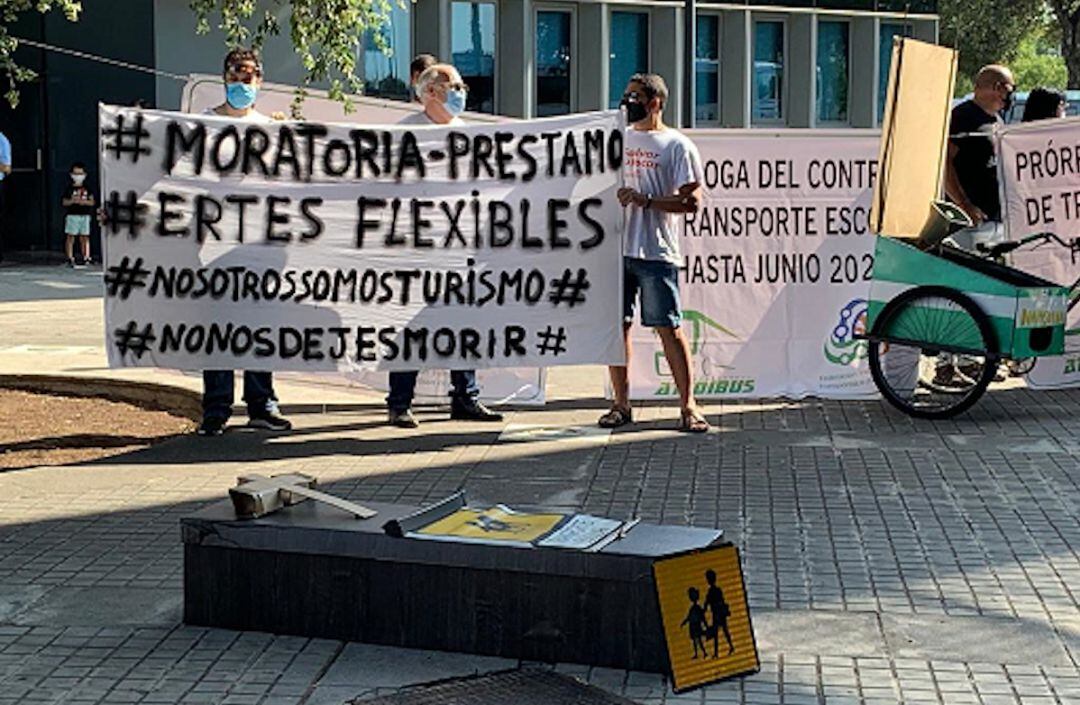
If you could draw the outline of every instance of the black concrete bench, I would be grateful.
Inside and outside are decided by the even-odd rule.
[[[668,663],[651,569],[654,558],[718,543],[721,531],[639,524],[597,553],[545,548],[530,549],[389,537],[381,528],[385,522],[417,511],[415,506],[369,503],[379,514],[371,520],[357,520],[340,511],[308,501],[256,520],[236,520],[231,502],[223,501],[181,520],[184,549],[184,622],[194,625],[354,641],[412,648],[453,651],[548,662],[567,662],[665,673]]]

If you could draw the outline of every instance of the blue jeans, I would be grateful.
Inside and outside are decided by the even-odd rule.
[[[204,418],[216,418],[227,419],[231,416],[234,399],[234,371],[204,371],[203,414]],[[245,371],[243,379],[243,399],[246,403],[249,417],[255,416],[268,412],[277,411],[277,401],[272,382],[272,372],[253,372]]]
[[[641,301],[641,322],[643,326],[654,328],[658,327],[679,328],[682,316],[678,280],[679,271],[677,266],[666,261],[652,260],[624,257],[624,321],[628,323],[633,321],[635,304],[639,294]]]
[[[410,408],[413,400],[418,372],[414,371],[406,372],[390,372],[389,377],[389,393],[386,399],[389,410],[395,412],[401,412]],[[452,388],[450,395],[453,406],[470,404],[477,398],[479,391],[475,371],[471,370],[464,371],[454,370],[450,372]]]

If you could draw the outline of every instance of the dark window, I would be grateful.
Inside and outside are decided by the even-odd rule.
[[[609,107],[617,108],[629,79],[635,73],[649,71],[648,53],[649,17],[643,13],[612,11],[611,16],[609,74]]]
[[[364,95],[407,101],[412,98],[408,88],[411,51],[410,38],[409,9],[392,3],[391,10],[386,21],[381,27],[369,29],[364,35],[363,46],[364,54],[363,61]]]
[[[698,15],[696,28],[695,97],[696,104],[695,121],[702,125],[717,124],[719,119],[719,17],[715,15]]]
[[[785,64],[784,37],[785,23],[778,21],[755,21],[754,26],[754,86],[752,96],[752,118],[754,122],[778,122],[784,119],[783,104]]]
[[[817,54],[816,77],[817,103],[817,120],[821,122],[846,122],[848,117],[849,69],[849,26],[847,22],[829,21],[819,21],[817,33]]]
[[[566,11],[538,11],[536,27],[536,69],[537,75],[536,98],[536,114],[541,117],[566,114],[571,112],[571,13]]]
[[[452,62],[469,88],[467,107],[469,111],[495,113],[495,70],[496,10],[495,5],[490,3],[454,1],[452,5],[451,40]]]

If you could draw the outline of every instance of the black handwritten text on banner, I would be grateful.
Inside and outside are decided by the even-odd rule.
[[[412,129],[282,122],[266,124],[102,106],[99,113],[103,178],[107,343],[111,365],[206,369],[319,370],[519,367],[622,362],[620,211],[615,195],[623,151],[617,112],[592,113],[535,122]]]
[[[1015,240],[1049,231],[1066,240],[1080,236],[1080,118],[1038,121],[1006,126],[995,134],[1004,223],[1009,238]],[[1069,312],[1066,328],[1066,355],[1041,358],[1025,379],[1032,388],[1074,388],[1080,385],[1080,306]],[[1070,252],[1057,246],[1019,249],[1010,256],[1010,265],[1053,282],[1069,283],[1076,279],[1076,267]]]
[[[683,216],[680,277],[685,333],[691,345],[695,393],[699,398],[800,397],[811,395],[834,398],[866,397],[877,394],[867,370],[867,342],[856,337],[864,325],[873,263],[874,235],[870,232],[868,216],[877,167],[879,135],[875,132],[797,131],[778,134],[759,131],[691,133],[703,159],[705,184],[699,211]],[[665,356],[651,333],[636,327],[632,332],[635,353],[631,363],[632,397],[672,399],[678,392]]]

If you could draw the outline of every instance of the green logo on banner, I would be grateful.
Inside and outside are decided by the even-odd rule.
[[[853,362],[868,358],[868,341],[854,338],[856,334],[864,334],[868,307],[868,302],[863,299],[854,299],[844,306],[840,313],[839,321],[824,345],[824,355],[829,362],[841,366],[850,366]]]
[[[733,368],[714,361],[705,354],[705,343],[710,339],[710,333],[725,336],[738,341],[739,337],[735,332],[700,311],[686,309],[683,313],[684,329],[689,328],[689,341],[691,352],[697,367],[694,385],[694,395],[747,394],[754,390],[755,379],[736,379],[724,377],[724,372]],[[654,373],[659,377],[668,378],[672,376],[663,351],[659,350],[654,353]],[[653,395],[660,396],[677,396],[678,391],[673,382],[664,380]]]

